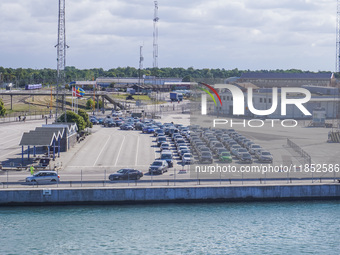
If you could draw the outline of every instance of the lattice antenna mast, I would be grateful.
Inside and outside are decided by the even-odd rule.
[[[65,0],[59,0],[59,6],[58,27],[58,44],[54,46],[57,47],[57,85],[56,90],[57,94],[56,99],[56,122],[58,117],[58,112],[59,106],[63,104],[59,98],[59,90],[60,84],[64,84],[65,80],[65,74],[64,72],[66,64],[66,50],[69,46],[66,45],[65,19]]]
[[[139,65],[139,69],[142,70],[143,68],[143,63],[144,59],[142,50],[143,48],[143,46],[140,46],[140,56]]]
[[[337,19],[336,36],[336,70],[334,71],[339,72],[340,72],[340,0],[337,0]]]
[[[142,50],[143,48],[143,46],[140,46],[140,52],[139,67],[139,86],[141,83],[141,73],[143,69],[143,63],[144,59]]]
[[[155,7],[154,11],[153,28],[153,66],[154,68],[158,68],[158,23],[159,19],[158,14],[158,2],[156,1],[154,1]]]

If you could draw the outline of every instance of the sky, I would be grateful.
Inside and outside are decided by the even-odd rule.
[[[252,70],[299,69],[307,71],[335,71],[336,39],[336,18],[337,0],[162,0],[158,0],[158,67],[209,68]],[[154,0],[66,0],[66,38],[67,44],[66,65],[81,69],[96,68],[108,69],[127,66],[139,68],[139,47],[143,45],[144,68],[153,67],[153,34]],[[0,0],[0,66],[16,68],[57,68],[57,54],[56,50],[58,26],[58,0]]]

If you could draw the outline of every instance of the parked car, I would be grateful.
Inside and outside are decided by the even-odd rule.
[[[91,117],[90,120],[90,122],[94,125],[100,124],[99,123],[99,122],[95,117]]]
[[[202,152],[199,156],[199,161],[202,163],[211,163],[209,164],[213,163],[213,158],[211,153],[209,152]]]
[[[149,173],[152,174],[162,174],[168,170],[168,164],[166,160],[156,160],[150,165],[149,169]]]
[[[250,154],[255,154],[256,152],[256,150],[262,149],[260,145],[256,144],[252,144],[251,146],[250,144],[249,151]]]
[[[242,153],[248,153],[247,149],[243,148],[239,148],[237,151],[235,157],[236,155],[236,158],[240,159]]]
[[[59,182],[60,178],[57,172],[55,171],[40,171],[35,174],[27,177],[26,178],[26,182],[39,183],[55,183]]]
[[[182,164],[185,165],[189,164],[189,165],[193,163],[194,159],[193,161],[193,155],[192,157],[191,153],[184,153],[182,157]]]
[[[273,158],[270,152],[266,151],[262,151],[258,158],[259,163],[260,162],[271,163],[273,162]]]
[[[169,150],[170,148],[170,144],[166,142],[163,142],[160,147],[160,151],[162,152],[164,150]]]
[[[157,146],[160,147],[163,142],[164,144],[167,140],[165,136],[158,136],[156,140],[157,142]]]
[[[133,130],[134,129],[132,125],[128,124],[122,124],[120,127],[121,130]]]
[[[161,152],[161,156],[160,158],[161,160],[165,160],[168,164],[168,165],[169,168],[173,167],[173,153],[169,150],[164,150]]]
[[[234,156],[238,155],[237,154],[237,151],[242,148],[240,145],[233,145],[230,149],[231,154]]]
[[[232,161],[232,157],[230,153],[228,152],[222,152],[219,156],[219,160],[223,162],[226,162],[231,163]]]
[[[139,180],[143,175],[143,173],[141,171],[133,169],[121,169],[114,173],[109,175],[109,177],[110,181],[119,180]]]
[[[253,160],[251,155],[249,154],[251,153],[246,152],[245,153],[241,153],[239,159],[240,162],[243,163],[251,163],[249,164],[253,163]]]

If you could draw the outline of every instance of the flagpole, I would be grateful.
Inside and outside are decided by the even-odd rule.
[[[72,106],[71,111],[73,111],[73,85],[72,88]]]

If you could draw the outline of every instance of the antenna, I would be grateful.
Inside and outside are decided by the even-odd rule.
[[[57,71],[56,102],[56,121],[57,123],[58,115],[58,111],[59,105],[60,103],[62,107],[63,106],[63,102],[59,100],[59,90],[60,84],[64,84],[65,80],[65,75],[64,71],[66,63],[66,48],[70,48],[66,44],[65,22],[65,0],[59,0],[59,5],[58,26],[58,44],[54,46],[57,47]]]
[[[141,72],[143,68],[143,63],[144,59],[142,51],[143,47],[144,46],[140,46],[140,52],[139,67],[139,86],[141,83]]]
[[[154,1],[155,8],[154,11],[154,15],[153,24],[154,28],[153,35],[153,66],[154,68],[158,68],[158,23],[159,19],[158,14],[158,2],[156,1]]]
[[[142,70],[143,68],[143,63],[144,59],[142,51],[143,47],[144,46],[140,46],[140,56],[139,65],[139,69]]]
[[[340,72],[340,0],[337,0],[337,19],[336,36],[336,66],[335,70],[336,72]]]

